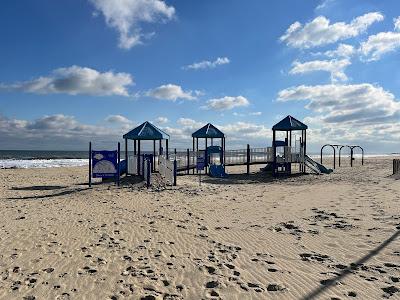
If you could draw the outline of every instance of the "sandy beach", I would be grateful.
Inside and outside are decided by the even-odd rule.
[[[391,159],[368,158],[364,166],[342,167],[329,175],[313,175],[295,176],[285,179],[274,179],[258,171],[260,167],[253,167],[250,175],[243,174],[245,170],[239,167],[226,169],[231,174],[226,180],[204,177],[200,187],[197,176],[178,176],[178,187],[159,187],[148,190],[140,183],[131,184],[125,181],[120,189],[111,183],[95,184],[90,190],[86,184],[88,170],[84,167],[36,169],[16,169],[0,170],[0,299],[354,299],[400,299],[400,181],[391,177]]]

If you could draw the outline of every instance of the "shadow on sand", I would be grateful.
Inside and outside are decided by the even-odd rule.
[[[334,286],[338,281],[343,279],[348,275],[353,273],[354,269],[355,270],[374,256],[376,255],[397,238],[400,234],[400,230],[397,230],[393,235],[384,241],[377,247],[361,258],[357,261],[350,264],[350,266],[340,272],[339,275],[324,281],[324,285],[316,289],[307,295],[300,299],[304,300],[314,299],[332,286]]]
[[[68,187],[66,186],[48,185],[50,186],[36,186],[18,187],[14,187],[10,188],[13,190],[22,191],[36,191],[53,190],[62,189]]]
[[[230,174],[225,178],[218,178],[206,176],[202,176],[202,182],[213,184],[227,184],[225,185],[240,184],[264,183],[273,182],[277,180],[277,179],[273,177],[271,173],[257,172],[258,173],[244,174]],[[283,177],[279,177],[279,180],[286,180],[290,179],[297,178],[305,174],[291,174],[293,175]]]
[[[80,188],[69,190],[63,191],[56,193],[52,194],[40,195],[29,196],[17,197],[6,198],[9,200],[18,200],[37,199],[42,199],[55,197],[72,194],[80,192],[88,189],[88,187],[86,188]]]
[[[125,176],[120,178],[120,184],[121,186],[125,186],[137,184],[143,182],[143,178],[141,176],[131,175],[129,176]],[[92,180],[92,186],[103,185],[107,184],[110,185],[116,185],[115,179],[113,178],[105,178],[100,181],[97,181],[93,182]],[[76,184],[79,186],[88,186],[88,182],[85,182],[81,183]]]

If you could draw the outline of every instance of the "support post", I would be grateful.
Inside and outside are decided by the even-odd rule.
[[[147,158],[145,162],[147,165],[147,174],[144,174],[144,175],[146,179],[147,184],[147,188],[149,188],[151,183],[151,168],[152,170],[151,161],[148,159]]]
[[[169,156],[169,144],[168,146],[169,142],[168,144],[169,140],[170,139],[166,139],[166,157],[168,160]]]
[[[247,144],[247,172],[248,176],[250,172],[250,146],[251,145]]]
[[[137,168],[138,174],[136,175],[140,175],[141,167],[142,167],[140,163],[140,155],[141,149],[140,151],[141,141],[139,140],[137,141],[138,145],[137,160],[138,167]],[[135,139],[135,143],[136,145],[136,141]]]
[[[120,174],[121,170],[120,165],[121,167],[120,158],[120,142],[118,142],[118,150],[117,155],[118,161],[117,176],[117,186],[120,186]]]
[[[277,169],[276,162],[276,147],[275,143],[276,137],[276,132],[277,131],[273,130],[273,141],[272,145],[273,149],[273,176],[276,177],[276,167]]]
[[[176,186],[177,184],[177,162],[175,157],[174,164],[174,174],[173,185]]]
[[[350,160],[350,166],[353,167],[353,159],[354,161],[353,154],[353,147],[351,147],[350,154],[350,158],[351,162]]]
[[[195,153],[196,155],[196,159],[197,161],[197,157],[199,153],[198,139],[196,136],[196,152]],[[196,167],[196,173],[199,173],[199,171]]]
[[[138,154],[137,153],[137,141],[135,138],[134,143],[134,155]]]
[[[190,151],[188,147],[187,152],[187,173],[189,176],[190,172]]]
[[[89,177],[89,187],[91,187],[92,183],[92,144],[93,143],[89,142],[89,175],[88,173]]]
[[[335,147],[333,147],[334,153],[334,170],[336,167],[336,151]]]
[[[155,172],[155,168],[156,152],[156,140],[153,140],[153,155],[152,168],[152,172]]]
[[[193,149],[192,147],[193,151],[194,155],[195,155],[195,159],[197,159],[197,153],[195,151],[195,139],[196,138],[192,137],[192,143]],[[193,174],[195,174],[195,168],[193,168]]]
[[[208,174],[208,163],[209,165],[208,156],[207,150],[208,146],[208,140],[206,137],[205,142],[205,151],[206,149],[205,153],[206,155],[205,159],[206,163],[205,168],[205,173]]]
[[[128,142],[126,138],[125,139],[125,153],[126,169],[126,175],[128,175]]]
[[[223,163],[225,166],[225,137],[222,138],[222,142],[223,156]]]
[[[306,152],[307,147],[306,136],[306,130],[304,130],[304,158],[307,154],[307,150]],[[305,165],[304,168],[303,173],[306,173],[305,169]]]

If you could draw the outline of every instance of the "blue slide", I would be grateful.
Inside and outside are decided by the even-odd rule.
[[[223,165],[210,165],[209,170],[211,178],[212,177],[224,178],[227,177],[227,174],[225,173],[225,169]]]

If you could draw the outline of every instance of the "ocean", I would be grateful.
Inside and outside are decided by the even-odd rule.
[[[88,151],[44,151],[22,150],[0,150],[0,169],[21,168],[39,168],[83,166],[88,164]]]

